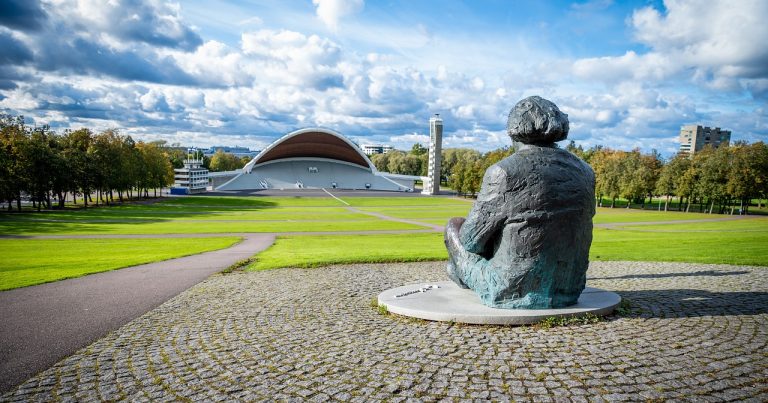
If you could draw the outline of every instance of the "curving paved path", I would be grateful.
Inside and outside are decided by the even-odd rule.
[[[78,278],[0,292],[0,380],[0,391],[5,391],[37,373],[46,369],[61,359],[156,307],[213,274],[255,254],[271,245],[275,239],[273,234],[247,234],[240,243],[226,249],[90,275]]]
[[[551,328],[454,325],[379,315],[370,302],[382,290],[396,286],[444,279],[444,262],[334,266],[315,269],[286,269],[213,276],[69,357],[0,397],[0,401],[103,400],[159,401],[401,401],[474,400],[551,402],[556,401],[768,401],[768,271],[761,267],[674,263],[596,262],[590,265],[588,285],[613,290],[631,301],[632,313],[596,323]]]

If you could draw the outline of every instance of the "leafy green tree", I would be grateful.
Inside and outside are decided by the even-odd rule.
[[[666,197],[664,210],[668,211],[670,196],[678,194],[678,188],[681,179],[690,166],[690,159],[686,153],[679,153],[666,164],[665,164],[661,170],[655,187],[655,191],[658,195],[662,195]],[[678,207],[679,210],[682,200]]]
[[[210,159],[209,169],[215,172],[230,171],[242,168],[244,164],[241,159],[238,158],[232,154],[226,153],[219,149]]]
[[[0,115],[0,146],[3,150],[0,171],[0,175],[4,175],[0,180],[0,192],[2,192],[2,198],[8,202],[8,209],[12,211],[12,204],[15,199],[17,208],[21,212],[21,200],[22,194],[26,189],[29,177],[28,164],[26,160],[26,145],[28,141],[27,135],[29,131],[25,124],[23,116]]]
[[[154,190],[154,195],[157,196],[157,188],[161,188],[172,184],[174,179],[174,172],[169,157],[161,148],[154,144],[138,142],[137,147],[146,170],[143,177],[140,182],[145,197],[149,196],[148,192],[149,188]]]
[[[93,134],[89,129],[83,128],[73,131],[67,131],[63,136],[63,148],[62,153],[69,163],[72,178],[69,190],[73,194],[73,198],[76,202],[78,193],[83,195],[84,203],[85,208],[88,204],[88,199],[93,188],[93,174],[91,170],[92,164],[88,155],[88,151],[91,146],[93,138]]]
[[[375,154],[369,157],[371,161],[378,171],[387,172],[389,162],[389,158],[391,153],[382,153],[380,154]]]
[[[410,153],[411,154],[418,156],[423,155],[428,153],[428,148],[419,143],[415,143],[412,147]]]
[[[720,147],[716,148],[706,147],[703,150],[694,154],[694,163],[697,164],[700,170],[700,174],[696,185],[701,196],[707,198],[708,205],[708,213],[712,214],[716,202],[722,205],[728,197],[727,191],[728,173],[730,166],[730,152],[729,147]]]

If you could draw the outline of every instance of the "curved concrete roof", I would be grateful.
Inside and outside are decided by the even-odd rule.
[[[290,133],[273,142],[244,167],[244,171],[249,172],[254,166],[271,161],[292,158],[323,158],[348,162],[376,172],[376,168],[358,146],[341,134],[332,130],[323,128],[305,128]]]

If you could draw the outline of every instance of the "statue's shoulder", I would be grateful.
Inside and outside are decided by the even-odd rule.
[[[490,166],[485,173],[485,177],[489,179],[501,179],[509,176],[519,171],[521,166],[521,156],[515,153]]]
[[[505,168],[504,163],[503,165],[504,160],[492,165],[486,170],[483,176],[483,183],[488,184],[496,184],[501,183],[509,176],[509,172]]]

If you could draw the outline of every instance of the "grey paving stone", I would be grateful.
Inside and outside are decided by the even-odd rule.
[[[335,266],[310,270],[288,269],[214,276],[62,361],[1,397],[0,401],[83,400],[112,399],[134,401],[174,400],[207,401],[245,400],[434,401],[443,400],[564,401],[676,400],[709,401],[739,400],[766,401],[768,366],[768,274],[765,268],[673,263],[600,262],[590,265],[588,285],[615,291],[630,301],[630,314],[586,325],[553,328],[474,326],[411,320],[390,315],[379,315],[370,300],[386,288],[443,279],[444,263]]]

